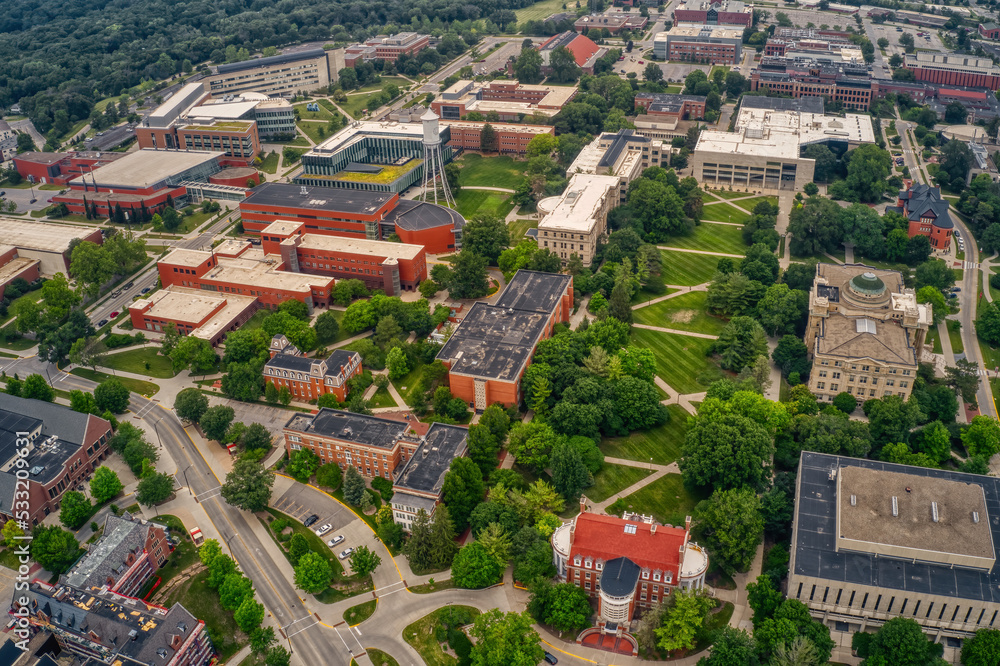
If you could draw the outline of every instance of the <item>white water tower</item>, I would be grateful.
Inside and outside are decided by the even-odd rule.
[[[424,160],[424,201],[428,200],[429,193],[433,192],[434,203],[438,204],[438,192],[437,179],[440,178],[445,204],[455,208],[455,202],[450,190],[444,170],[444,165],[440,134],[439,117],[429,108],[420,118],[422,124],[423,134]]]

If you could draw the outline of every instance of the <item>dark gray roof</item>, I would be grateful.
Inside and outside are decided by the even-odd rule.
[[[821,114],[825,112],[824,99],[819,96],[804,96],[797,99],[759,96],[746,96],[742,97],[741,108],[765,109],[779,111],[795,111]]]
[[[355,357],[359,355],[358,352],[351,351],[340,349],[336,349],[326,358],[329,371],[333,374],[339,374],[340,367],[349,365]]]
[[[84,443],[88,423],[90,419],[90,415],[73,411],[65,406],[38,400],[20,398],[0,392],[0,412],[5,411],[43,421],[43,434],[57,436],[61,439],[76,444]]]
[[[623,129],[613,135],[606,135],[601,138],[612,137],[612,141],[598,163],[598,167],[612,167],[615,163],[622,152],[627,148],[630,143],[650,143],[651,140],[647,137],[635,134],[635,130],[629,129]]]
[[[941,197],[940,188],[930,186],[920,183],[914,183],[909,190],[900,191],[899,197],[904,203],[903,207],[908,220],[918,220],[926,216],[934,217],[933,225],[940,228],[953,228],[954,224],[949,215],[949,203]]]
[[[996,603],[1000,603],[1000,566],[995,565],[991,571],[894,558],[890,556],[836,549],[837,527],[838,483],[830,478],[830,471],[846,465],[913,475],[915,484],[923,477],[949,480],[981,486],[984,493],[994,549],[1000,547],[1000,478],[903,465],[803,451],[800,460],[795,509],[795,527],[792,546],[794,574],[838,582],[901,590],[922,594],[931,594]]]
[[[233,63],[219,65],[217,69],[218,73],[226,73],[239,71],[289,62],[295,62],[300,60],[313,59],[321,57],[325,57],[325,51],[321,48],[298,52],[259,58]]]
[[[384,218],[383,223],[392,223],[407,231],[416,231],[445,226],[458,230],[464,227],[466,221],[463,216],[456,211],[436,204],[405,199],[400,199],[394,209]]]
[[[66,584],[79,589],[86,589],[103,586],[109,577],[117,580],[127,567],[125,563],[129,554],[141,552],[145,544],[150,525],[132,518],[127,512],[123,518],[108,514],[105,522],[103,535],[91,548],[60,580]]]
[[[15,475],[8,472],[6,473],[0,473],[0,514],[12,516],[14,497],[15,489],[16,491],[17,480]]]
[[[437,355],[437,359],[450,362],[451,372],[512,382],[517,380],[523,367],[528,361],[549,320],[549,314],[543,312],[513,309],[476,302]]]
[[[268,182],[254,188],[246,199],[241,202],[241,208],[259,206],[301,208],[305,209],[373,215],[392,199],[394,193],[325,187],[319,188],[289,184]]]
[[[0,666],[9,666],[15,663],[23,654],[22,650],[10,639],[7,639],[0,647]]]
[[[398,438],[408,438],[416,442],[420,441],[407,433],[409,426],[406,422],[358,414],[346,411],[327,408],[322,408],[315,415],[307,414],[297,414],[290,419],[284,428],[294,431],[336,438],[345,441],[372,446],[391,448]]]
[[[641,571],[639,566],[626,557],[619,557],[606,563],[600,579],[601,590],[611,596],[625,596],[633,594]]]
[[[497,307],[540,312],[551,313],[557,306],[563,293],[572,282],[572,275],[550,273],[520,269],[504,289],[496,303]]]
[[[422,443],[402,468],[394,483],[394,489],[440,494],[444,477],[454,459],[463,455],[466,451],[468,430],[463,427],[434,423],[425,436],[426,441]]]
[[[276,354],[268,360],[265,367],[277,368],[310,374],[313,364],[326,361],[327,370],[325,375],[340,376],[340,367],[349,365],[353,358],[359,355],[356,351],[336,350],[326,360],[283,353]]]

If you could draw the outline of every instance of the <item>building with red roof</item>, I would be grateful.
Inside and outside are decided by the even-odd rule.
[[[577,64],[585,73],[594,74],[594,63],[608,51],[588,38],[573,31],[568,31],[549,38],[539,48],[543,60],[542,69],[543,74],[548,75],[551,71],[549,60],[553,51],[560,47],[565,47],[573,54]]]
[[[648,609],[661,601],[676,588],[701,589],[704,585],[708,562],[707,551],[690,540],[690,517],[686,518],[684,527],[657,524],[651,517],[626,514],[623,518],[586,512],[586,497],[581,499],[581,513],[555,530],[551,539],[554,561],[560,580],[578,585],[590,595],[599,598],[598,619],[601,626],[627,624],[639,608]]]

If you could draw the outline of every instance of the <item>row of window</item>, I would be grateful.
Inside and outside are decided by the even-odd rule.
[[[851,371],[860,369],[863,372],[881,373],[881,366],[876,365],[852,363],[850,366]],[[833,367],[847,367],[844,361],[833,361]],[[897,374],[898,369],[891,367],[886,369],[886,374]],[[903,369],[900,373],[904,376],[910,376],[913,372],[909,369]],[[820,359],[819,364],[823,366],[830,366],[830,361],[826,359]],[[835,378],[840,376],[835,374]],[[822,374],[819,376],[826,376]]]

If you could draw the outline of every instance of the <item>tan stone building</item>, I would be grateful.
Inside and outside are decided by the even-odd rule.
[[[811,614],[837,632],[874,631],[893,617],[913,618],[935,640],[954,648],[979,629],[1000,628],[1000,594],[998,590],[997,549],[1000,537],[995,515],[1000,497],[1000,480],[992,477],[802,451],[798,473],[787,597],[804,602]]]
[[[904,287],[902,276],[898,271],[882,270],[856,264],[842,265],[820,263],[809,298],[809,319],[804,339],[813,363],[808,386],[821,402],[830,402],[840,392],[850,392],[860,403],[866,400],[894,395],[907,399],[911,392],[926,333],[932,322],[931,304],[918,304],[913,290]]]

